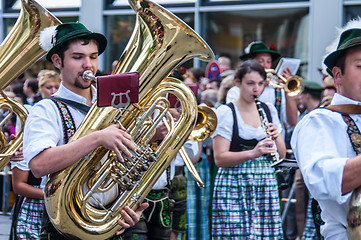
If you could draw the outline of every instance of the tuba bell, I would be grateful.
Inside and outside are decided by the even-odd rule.
[[[1,121],[0,126],[4,125],[6,121],[12,114],[16,114],[19,118],[21,123],[21,127],[15,139],[6,144],[3,132],[0,133],[0,171],[9,162],[11,157],[22,144],[24,124],[28,113],[22,104],[8,97],[3,91],[11,82],[28,68],[32,64],[44,55],[47,52],[41,48],[39,44],[39,40],[40,32],[45,28],[53,25],[57,25],[61,23],[57,18],[36,2],[32,0],[22,0],[22,6],[20,11],[20,15],[11,31],[0,45],[0,107],[9,110],[6,118]]]
[[[274,88],[283,88],[288,95],[292,97],[297,96],[301,94],[304,88],[304,83],[303,79],[299,76],[295,75],[293,75],[286,79],[285,77],[280,74],[277,74],[274,69],[266,69],[267,77],[268,81],[269,79],[269,84]]]
[[[147,0],[129,0],[130,5],[136,13],[136,27],[128,44],[112,74],[128,72],[138,72],[140,80],[139,87],[139,103],[130,105],[121,110],[110,107],[100,108],[94,104],[71,140],[75,140],[91,132],[104,128],[114,121],[121,123],[132,137],[137,149],[131,160],[124,155],[124,163],[119,162],[114,153],[102,147],[95,150],[64,170],[51,175],[45,187],[45,206],[50,219],[57,230],[67,237],[74,239],[107,239],[114,236],[115,232],[121,228],[116,222],[120,217],[120,211],[126,206],[136,210],[138,202],[143,200],[162,173],[169,165],[189,136],[196,123],[197,107],[195,96],[189,87],[179,80],[168,77],[173,69],[194,56],[209,62],[214,58],[213,52],[206,43],[192,29],[171,13],[159,5]],[[162,121],[169,122],[170,130],[156,150],[149,148],[149,142],[154,134],[155,127]],[[100,203],[96,206],[90,203],[96,193],[105,193],[115,185],[119,192],[116,199],[105,205]],[[170,105],[168,100],[164,96],[169,93],[174,95],[181,101],[181,112],[179,120],[175,123],[168,109]],[[155,110],[159,113],[156,117],[152,117]],[[84,184],[89,190],[84,191]]]

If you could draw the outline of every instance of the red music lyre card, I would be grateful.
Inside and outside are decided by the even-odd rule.
[[[126,106],[132,103],[137,103],[139,99],[139,74],[136,72],[132,72],[130,73],[125,73],[112,75],[102,76],[97,77],[97,103],[98,107],[103,107],[112,106],[115,108],[121,108]]]
[[[177,108],[181,107],[181,105],[178,98],[176,98],[176,96],[172,94],[169,94],[168,99],[170,103],[170,107],[173,108]],[[187,84],[193,92],[196,98],[197,98],[198,89],[198,85],[196,84]]]

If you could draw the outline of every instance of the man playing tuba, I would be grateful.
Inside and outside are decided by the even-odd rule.
[[[62,81],[58,91],[53,96],[69,100],[77,104],[65,104],[54,99],[45,99],[36,104],[27,119],[24,134],[24,157],[29,163],[31,170],[36,177],[43,177],[42,185],[44,188],[46,175],[63,170],[100,146],[102,146],[115,152],[119,159],[122,160],[121,152],[130,157],[132,155],[128,149],[136,150],[131,138],[119,125],[111,125],[104,129],[95,131],[68,144],[69,139],[81,123],[86,115],[84,110],[90,107],[96,99],[96,92],[90,81],[83,80],[83,72],[89,70],[95,73],[98,67],[98,56],[105,50],[107,43],[105,36],[89,31],[82,23],[65,23],[46,30],[40,38],[40,44],[45,49],[49,51],[45,58],[59,68]],[[117,232],[118,236],[124,229],[134,225],[139,219],[143,211],[149,204],[142,204],[135,212],[126,206],[121,214],[125,221],[117,221],[123,230]],[[57,231],[49,220],[45,210],[42,225],[42,237],[49,239],[65,239]]]

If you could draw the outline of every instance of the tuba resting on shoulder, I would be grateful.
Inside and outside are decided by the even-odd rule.
[[[206,61],[212,60],[214,56],[212,51],[203,39],[198,36],[192,29],[171,13],[162,7],[148,0],[130,0],[130,5],[136,13],[136,26],[132,36],[113,73],[138,72],[140,77],[139,90],[139,103],[130,105],[121,110],[110,107],[100,108],[94,104],[71,140],[75,140],[91,132],[102,129],[115,121],[120,122],[131,135],[137,148],[132,159],[124,157],[124,163],[119,162],[113,152],[101,147],[82,158],[76,163],[62,171],[51,175],[45,189],[45,205],[50,219],[55,227],[64,235],[73,239],[106,239],[112,237],[120,227],[116,222],[120,217],[120,211],[126,206],[136,210],[138,202],[143,200],[162,173],[169,165],[189,136],[197,120],[197,104],[193,93],[187,85],[176,79],[168,77],[172,70],[191,58],[196,57]],[[169,121],[170,129],[167,135],[155,151],[149,147],[149,142],[154,134],[155,128],[161,121]],[[164,96],[170,93],[174,95],[181,101],[181,112],[179,120],[175,123],[169,111],[169,102]],[[115,198],[105,204],[96,199],[95,195],[109,192],[115,188],[117,193]],[[152,117],[156,111],[156,118]]]
[[[11,31],[0,45],[0,108],[8,110],[6,117],[1,121],[0,126],[4,126],[5,122],[15,113],[20,120],[22,126],[14,139],[6,144],[5,138],[3,132],[0,132],[0,171],[9,162],[11,157],[23,143],[23,129],[27,115],[27,111],[22,104],[9,97],[2,91],[13,81],[31,65],[44,55],[46,54],[46,51],[41,48],[39,44],[39,40],[40,32],[45,28],[53,25],[57,25],[61,23],[57,18],[36,2],[32,0],[22,0],[22,5],[20,15]]]

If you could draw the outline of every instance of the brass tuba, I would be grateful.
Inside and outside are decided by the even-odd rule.
[[[22,144],[22,140],[24,124],[27,116],[27,111],[22,104],[6,96],[3,91],[11,82],[28,68],[32,64],[44,55],[47,52],[41,48],[39,44],[39,36],[41,31],[45,28],[53,25],[57,25],[61,23],[60,21],[45,9],[33,0],[22,0],[22,7],[20,13],[20,15],[11,31],[0,45],[0,107],[8,109],[8,113],[5,119],[1,121],[0,126],[4,125],[6,121],[12,114],[16,114],[19,118],[21,123],[21,127],[15,139],[6,144],[3,132],[0,133],[0,171],[9,162],[11,157]]]
[[[268,81],[269,79],[269,84],[274,88],[283,88],[288,95],[292,97],[300,95],[304,89],[304,83],[303,79],[299,76],[295,75],[293,75],[286,79],[285,77],[280,74],[277,74],[274,69],[266,69],[267,77]]]
[[[193,93],[188,86],[177,79],[166,77],[178,66],[189,59],[195,57],[208,61],[214,58],[213,52],[206,43],[192,29],[171,13],[162,7],[152,2],[145,0],[130,0],[130,5],[136,13],[136,26],[132,36],[113,73],[138,72],[140,77],[139,96],[139,103],[130,105],[121,110],[110,107],[100,108],[94,104],[71,140],[75,140],[91,132],[104,128],[114,121],[120,122],[130,133],[137,148],[132,159],[125,157],[125,163],[120,163],[112,152],[102,147],[95,150],[61,172],[51,175],[45,189],[45,205],[50,219],[55,227],[64,235],[73,239],[106,239],[112,237],[120,227],[116,222],[120,217],[120,210],[127,206],[133,209],[137,209],[137,203],[143,200],[162,173],[168,166],[179,150],[187,139],[196,123],[197,113],[197,104]],[[160,121],[169,121],[170,131],[156,150],[152,150],[148,144],[154,133],[154,129]],[[116,185],[119,191],[118,197],[107,205],[101,204],[95,206],[90,203],[95,193],[106,192]],[[168,93],[174,94],[181,102],[181,113],[180,118],[176,124],[169,112],[169,102],[164,96]],[[159,113],[156,118],[151,117],[156,109]],[[88,187],[89,191],[83,191],[83,184]],[[103,157],[108,159],[100,164]]]

